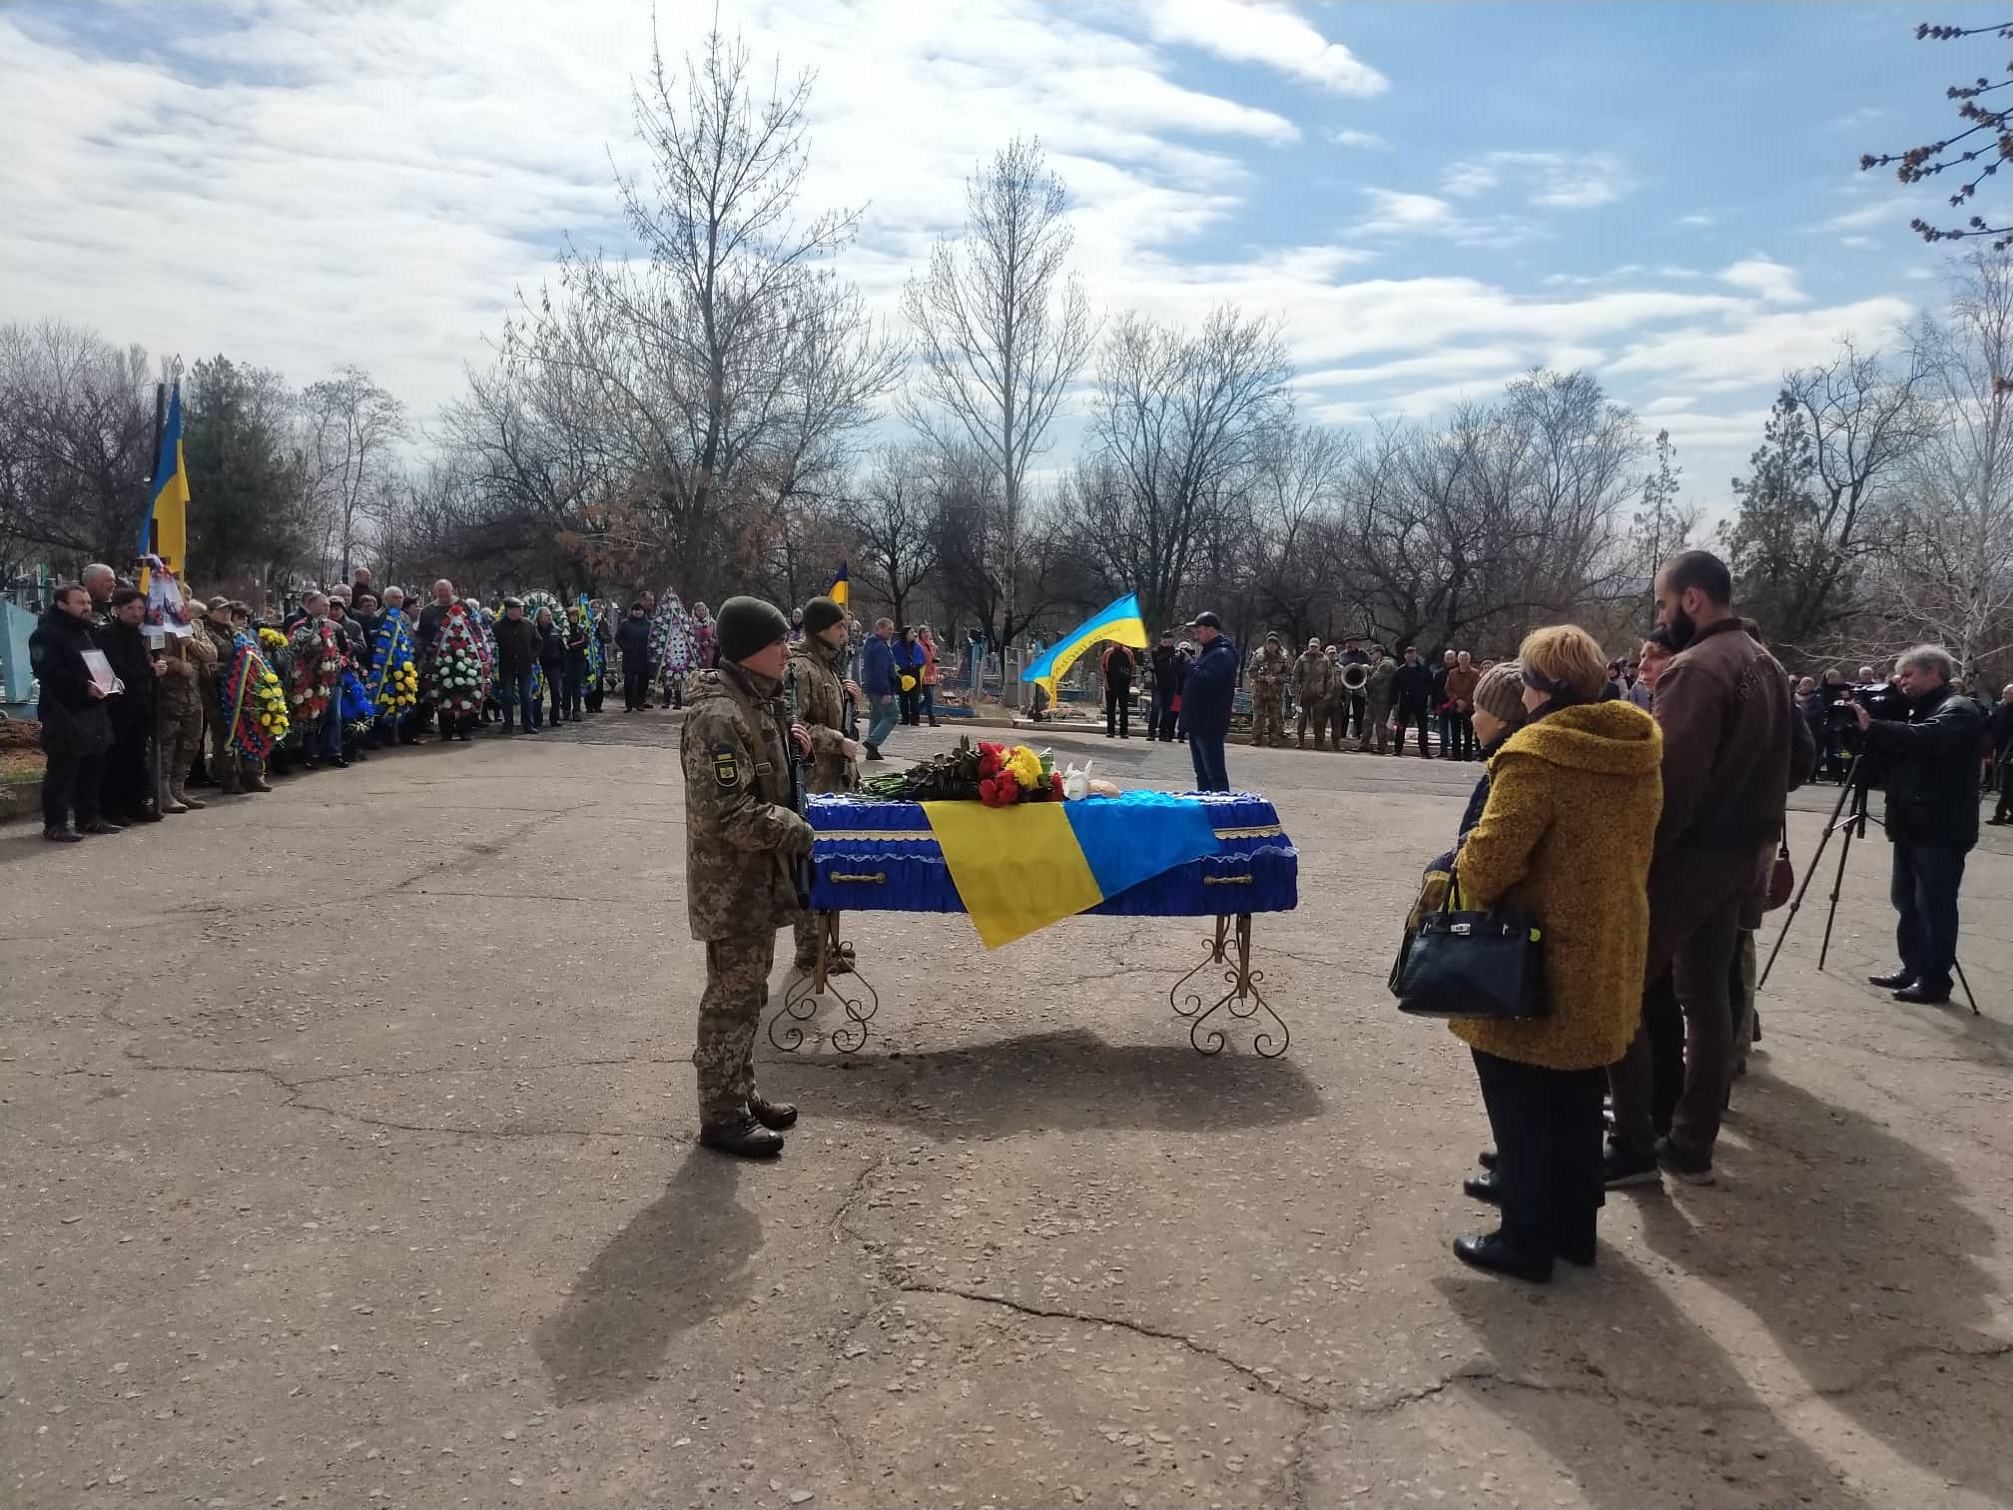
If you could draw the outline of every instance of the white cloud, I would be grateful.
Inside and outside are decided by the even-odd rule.
[[[1914,213],[1907,206],[1907,202],[1896,198],[1888,198],[1867,203],[1829,218],[1818,228],[1831,231],[1857,230],[1885,223],[1906,226]]]
[[[1750,292],[1770,303],[1799,303],[1806,297],[1799,288],[1794,270],[1764,256],[1756,256],[1733,263],[1718,274],[1720,281]]]
[[[1532,207],[1574,209],[1595,207],[1618,199],[1633,185],[1620,159],[1608,152],[1574,153],[1515,151],[1495,151],[1454,163],[1442,176],[1442,190],[1458,198],[1471,197],[1508,185],[1515,187]]]
[[[1149,31],[1156,40],[1194,46],[1231,61],[1259,64],[1338,93],[1367,97],[1383,93],[1389,81],[1340,43],[1331,42],[1289,5],[1257,0],[1142,0]]]
[[[1650,377],[1662,384],[1682,384],[1704,394],[1775,383],[1784,370],[1814,364],[1833,356],[1841,338],[1854,337],[1870,350],[1886,343],[1914,312],[1912,304],[1894,296],[1879,296],[1832,308],[1752,315],[1714,327],[1696,325],[1647,337],[1631,345],[1609,368],[1612,373]]]
[[[1362,192],[1367,202],[1365,214],[1351,226],[1354,234],[1375,238],[1422,236],[1451,240],[1460,244],[1505,247],[1527,240],[1536,233],[1532,226],[1511,216],[1469,217],[1457,214],[1448,200],[1432,195],[1366,187]]]
[[[1707,212],[1691,212],[1679,217],[1676,223],[1690,227],[1710,227],[1717,224],[1717,218],[1714,214]]]
[[[1331,140],[1343,147],[1367,150],[1387,150],[1389,145],[1383,137],[1376,133],[1353,129],[1338,129],[1331,134]]]

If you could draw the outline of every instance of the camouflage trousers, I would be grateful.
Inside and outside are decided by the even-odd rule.
[[[190,770],[204,746],[205,710],[201,703],[191,700],[179,706],[164,703],[160,714],[159,741],[161,753],[158,804],[162,809],[185,796],[184,785]]]
[[[1252,743],[1257,746],[1284,744],[1284,717],[1283,696],[1278,692],[1259,691],[1254,698],[1254,710]]]
[[[754,1086],[751,1052],[768,996],[768,979],[774,963],[775,931],[764,927],[754,935],[709,942],[706,947],[707,977],[699,1008],[695,1060],[700,1117],[703,1125],[733,1122],[746,1114],[748,1098]]]
[[[1335,716],[1336,708],[1332,699],[1323,699],[1310,703],[1299,704],[1297,723],[1298,742],[1302,749],[1306,747],[1310,722],[1313,730],[1313,744],[1316,751],[1322,748],[1331,718]],[[1341,734],[1338,722],[1334,740],[1335,747],[1339,750]]]
[[[262,775],[264,766],[258,758],[241,754],[227,736],[227,730],[219,712],[206,709],[210,756],[210,776],[218,782],[223,795],[232,795],[242,791],[246,783],[254,781]]]

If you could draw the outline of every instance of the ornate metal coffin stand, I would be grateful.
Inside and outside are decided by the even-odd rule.
[[[833,1028],[829,1036],[832,1046],[842,1053],[854,1053],[864,1046],[869,1033],[866,1025],[878,1011],[878,993],[856,968],[853,946],[840,938],[839,912],[821,912],[818,964],[813,974],[795,978],[784,994],[780,1009],[772,1016],[767,1030],[770,1043],[782,1052],[799,1052],[806,1036],[804,1025],[814,1019],[824,998],[828,995],[842,1007],[847,1020]]]
[[[1169,992],[1169,1004],[1177,1015],[1192,1019],[1189,1035],[1196,1051],[1211,1056],[1222,1051],[1227,1039],[1220,1025],[1205,1026],[1220,1011],[1227,1011],[1230,1017],[1248,1021],[1262,1011],[1276,1029],[1258,1023],[1251,1045],[1260,1057],[1276,1057],[1284,1053],[1290,1042],[1290,1030],[1258,989],[1265,972],[1251,967],[1251,914],[1217,915],[1209,954],[1175,983]],[[1205,982],[1183,995],[1184,988],[1204,972],[1221,965],[1228,993],[1204,1007]]]

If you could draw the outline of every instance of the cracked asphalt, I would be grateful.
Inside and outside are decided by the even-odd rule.
[[[1418,865],[1449,842],[1473,768],[1233,747],[1232,779],[1272,797],[1302,852],[1302,907],[1256,923],[1264,989],[1293,1030],[1283,1058],[1256,1058],[1243,1023],[1220,1058],[1197,1056],[1166,992],[1206,952],[1206,930],[1179,920],[1077,919],[988,957],[962,917],[865,916],[848,930],[881,1003],[863,1052],[835,1053],[828,1010],[797,1055],[757,1042],[763,1088],[804,1108],[781,1163],[746,1167],[696,1148],[690,1052],[702,953],[687,936],[674,718],[655,711],[537,740],[409,751],[71,850],[0,828],[0,1038],[0,1502],[8,1506],[1226,1506],[1971,1507],[2013,1502],[2013,847],[1991,829],[1965,880],[1964,961],[1986,1014],[1899,1006],[1860,982],[1889,952],[1884,841],[1853,846],[1827,972],[1815,969],[1835,842],[1761,1001],[1765,1038],[1736,1094],[1715,1188],[1613,1198],[1597,1267],[1530,1290],[1461,1269],[1447,1243],[1486,1217],[1458,1191],[1486,1129],[1465,1051],[1441,1028],[1398,1018],[1382,984]],[[1056,749],[1118,778],[1184,786],[1186,751],[1055,734]],[[1826,789],[1798,795],[1791,844],[1807,858],[1830,805]],[[945,747],[950,729],[899,734],[897,756]]]

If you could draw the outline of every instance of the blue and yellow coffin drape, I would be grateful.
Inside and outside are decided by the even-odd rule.
[[[1131,916],[1204,916],[1290,910],[1297,905],[1297,855],[1270,802],[1249,794],[1173,794],[1136,790],[1120,796],[989,808],[977,802],[905,802],[835,794],[811,797],[807,810],[814,830],[812,906],[817,909],[968,913],[988,950],[1078,913]]]

